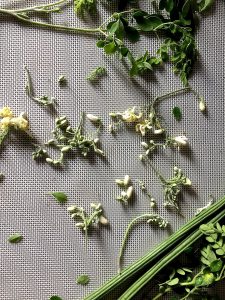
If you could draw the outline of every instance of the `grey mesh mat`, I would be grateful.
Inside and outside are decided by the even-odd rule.
[[[224,86],[225,71],[224,50],[225,7],[223,1],[217,1],[212,11],[201,19],[197,35],[197,39],[200,55],[190,82],[206,99],[209,113],[205,116],[198,111],[196,98],[190,94],[180,94],[161,103],[160,111],[166,121],[168,130],[171,135],[186,134],[190,140],[190,148],[183,152],[167,150],[154,154],[153,162],[165,176],[170,177],[174,165],[181,167],[193,183],[193,190],[184,190],[180,206],[183,217],[163,207],[163,196],[160,184],[152,169],[138,160],[139,154],[143,151],[140,145],[142,138],[125,126],[114,138],[107,130],[110,121],[108,115],[109,111],[121,111],[133,106],[145,105],[156,96],[165,92],[180,88],[181,84],[168,65],[147,77],[129,78],[126,67],[115,57],[107,57],[95,46],[96,37],[51,31],[19,24],[8,17],[0,16],[1,29],[0,36],[0,57],[1,75],[0,99],[1,107],[8,104],[17,114],[25,110],[29,117],[32,134],[42,143],[50,138],[56,116],[66,115],[74,126],[78,124],[79,116],[83,111],[101,116],[104,121],[104,130],[101,136],[102,146],[107,156],[105,160],[95,155],[88,158],[70,156],[61,170],[52,168],[48,165],[32,161],[32,145],[20,135],[11,135],[0,153],[0,171],[6,174],[0,185],[0,300],[47,300],[52,295],[59,295],[65,300],[79,300],[117,273],[117,256],[126,226],[131,219],[141,213],[150,211],[149,202],[138,186],[137,181],[142,179],[157,201],[157,212],[170,222],[172,231],[176,230],[193,216],[198,208],[208,204],[211,193],[216,200],[225,193],[225,185]],[[100,201],[110,222],[110,228],[93,229],[89,238],[87,254],[84,249],[84,236],[75,226],[67,211],[67,206],[75,203],[87,209],[92,201]],[[170,232],[141,222],[134,228],[125,251],[124,267],[129,265],[168,236]],[[25,83],[24,64],[28,67],[31,73],[36,93],[40,95],[47,94],[57,98],[56,113],[31,101],[25,94],[24,87]],[[130,175],[135,187],[135,198],[126,208],[114,199],[119,191],[114,182],[115,178],[121,178],[126,174]],[[100,22],[99,17],[83,21],[79,21],[68,6],[63,14],[52,17],[52,22],[64,23],[69,25],[94,26]],[[133,47],[138,55],[147,49],[153,54],[157,46],[157,42],[153,36],[142,36],[140,42]],[[97,66],[106,66],[107,76],[96,85],[89,84],[85,78],[89,72]],[[48,192],[61,190],[69,195],[68,205],[60,205],[49,196]],[[25,239],[19,244],[8,244],[7,237],[14,232],[21,232]],[[171,110],[175,104],[181,107],[184,118],[178,123],[172,118]],[[84,273],[90,276],[90,282],[86,287],[78,286],[75,282],[76,276]],[[107,8],[107,2],[99,1],[100,19],[105,19],[110,12]],[[63,74],[68,78],[68,86],[62,88],[57,85],[57,78]],[[140,1],[140,6],[150,9],[151,5],[149,1]],[[29,5],[36,2],[17,1],[16,5]],[[1,6],[11,7],[8,1],[1,1]],[[217,285],[218,292],[223,289]],[[111,299],[118,298],[115,293]],[[143,295],[136,299],[144,299]]]

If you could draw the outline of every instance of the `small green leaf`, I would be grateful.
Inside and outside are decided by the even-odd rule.
[[[12,235],[8,238],[8,241],[11,243],[16,243],[20,242],[23,238],[21,234],[17,233],[16,233]]]
[[[222,228],[220,224],[218,223],[216,223],[216,227],[219,232],[222,233]]]
[[[181,275],[185,275],[185,271],[181,269],[177,269],[177,273]]]
[[[174,116],[174,118],[178,121],[180,121],[182,116],[181,109],[180,108],[176,106],[176,107],[173,108],[172,112]]]
[[[223,265],[223,262],[219,259],[214,261],[210,264],[210,268],[211,272],[216,273],[214,272],[218,272],[222,269]]]
[[[162,24],[163,24],[163,22],[161,18],[157,15],[144,15],[140,16],[142,15],[135,13],[134,12],[133,17],[136,21],[139,28],[143,31],[152,31],[158,26]]]
[[[215,241],[211,236],[207,236],[206,239],[207,241],[211,243]]]
[[[110,42],[112,43],[109,43],[104,46],[104,50],[106,54],[114,54],[115,53],[117,48],[115,43],[114,42]]]
[[[140,36],[139,32],[138,31],[138,30],[133,27],[129,26],[128,26],[126,27],[125,28],[125,32],[128,39],[132,42],[137,42],[139,40]]]
[[[76,279],[77,284],[85,285],[89,283],[90,279],[88,275],[82,274],[84,275],[80,275],[77,279],[77,281]]]
[[[96,44],[97,47],[99,48],[103,48],[105,45],[105,41],[103,40],[98,40]]]
[[[56,295],[54,295],[50,297],[49,300],[62,300],[62,298]]]
[[[124,57],[126,57],[129,51],[129,49],[125,47],[121,47],[120,50],[121,55]]]
[[[221,256],[225,254],[225,252],[221,249],[217,249],[216,252],[216,254]]]
[[[179,283],[179,279],[177,278],[175,278],[170,281],[166,283],[170,286],[173,286]]]
[[[203,0],[198,4],[199,8],[199,11],[202,12],[207,10],[213,5],[214,1],[215,0]]]
[[[63,192],[52,192],[50,193],[58,202],[63,203],[67,201],[67,195]]]

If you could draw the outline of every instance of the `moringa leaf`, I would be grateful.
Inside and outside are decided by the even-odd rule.
[[[89,283],[90,279],[88,275],[83,274],[79,276],[76,281],[77,283],[78,284],[85,285]]]
[[[8,241],[11,243],[16,243],[20,242],[23,238],[21,234],[20,233],[16,233],[14,234],[10,236],[9,235]]]
[[[178,121],[180,121],[182,117],[181,109],[180,108],[176,106],[177,107],[174,107],[172,111],[174,118]]]
[[[52,192],[50,193],[58,202],[63,203],[67,201],[67,195],[63,192]]]

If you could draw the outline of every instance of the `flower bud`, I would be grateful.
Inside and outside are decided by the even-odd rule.
[[[203,112],[204,112],[206,108],[206,105],[203,97],[200,97],[199,106],[199,110]]]
[[[188,138],[185,136],[178,136],[174,138],[174,140],[178,145],[179,146],[186,146],[188,143]]]
[[[154,130],[154,134],[158,135],[163,133],[164,131],[162,128],[160,129],[156,129]]]
[[[94,141],[95,145],[96,144],[99,142],[99,138],[95,138]]]
[[[84,223],[76,223],[75,226],[79,228],[84,228],[85,227]]]
[[[49,158],[46,158],[46,162],[52,164],[53,163],[53,159]]]
[[[67,208],[67,210],[68,212],[73,213],[77,210],[77,206],[73,205]]]
[[[129,184],[130,180],[130,176],[129,175],[125,175],[124,180],[124,185],[127,186]]]
[[[61,148],[61,152],[63,153],[68,152],[71,148],[71,146],[65,146]]]
[[[141,142],[141,145],[146,149],[150,148],[149,147],[147,143],[145,142]]]
[[[192,183],[190,179],[188,178],[186,178],[186,180],[185,185],[190,186],[191,186]]]
[[[103,216],[101,215],[99,218],[99,222],[104,225],[107,225],[109,223],[107,219]]]
[[[87,114],[86,117],[92,122],[99,122],[100,120],[101,119],[97,116],[91,114]]]
[[[124,180],[118,179],[115,180],[116,184],[117,184],[121,186],[122,186],[126,185],[124,184]]]
[[[127,189],[126,196],[127,194],[127,199],[130,199],[133,193],[133,186],[131,186]]]

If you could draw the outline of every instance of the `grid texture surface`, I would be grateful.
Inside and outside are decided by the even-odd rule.
[[[127,73],[126,67],[115,57],[106,57],[95,45],[96,37],[51,31],[19,24],[7,17],[0,16],[1,29],[0,36],[1,45],[0,50],[1,81],[0,96],[1,106],[11,106],[16,113],[26,111],[29,117],[32,133],[39,141],[44,142],[49,138],[54,125],[55,116],[66,115],[74,126],[78,123],[78,117],[83,111],[101,116],[104,123],[104,130],[101,136],[102,146],[107,156],[106,161],[96,156],[88,158],[70,157],[62,169],[53,169],[49,165],[33,162],[31,155],[33,146],[20,135],[11,135],[0,154],[0,171],[6,175],[0,186],[0,283],[1,287],[0,300],[47,300],[52,295],[59,295],[65,300],[80,300],[116,273],[116,261],[123,234],[130,219],[141,213],[150,211],[149,202],[138,187],[137,180],[143,180],[158,202],[157,212],[170,222],[172,231],[175,231],[195,214],[197,208],[207,205],[211,193],[216,200],[225,193],[224,122],[224,83],[225,73],[224,51],[225,39],[223,30],[225,10],[223,1],[217,1],[210,14],[202,18],[196,37],[200,53],[190,84],[206,98],[208,109],[207,116],[198,112],[196,98],[190,94],[180,95],[163,102],[160,106],[160,111],[166,120],[168,130],[171,135],[186,134],[190,140],[190,148],[184,152],[166,150],[155,154],[153,161],[165,176],[170,176],[174,165],[178,165],[193,182],[193,189],[184,191],[180,206],[183,217],[164,208],[162,190],[158,180],[150,167],[141,163],[137,158],[142,151],[140,144],[141,137],[125,127],[115,138],[106,131],[109,124],[108,111],[123,111],[129,107],[145,105],[157,95],[180,88],[181,84],[168,65],[148,77],[131,79]],[[91,202],[100,201],[110,222],[110,227],[93,230],[88,242],[87,253],[84,249],[84,238],[81,232],[76,229],[66,210],[67,205],[59,205],[47,194],[51,191],[63,191],[69,195],[68,205],[75,203],[88,209]],[[168,236],[169,232],[141,223],[134,228],[126,249],[124,265],[131,263]],[[46,109],[28,99],[24,90],[25,80],[24,65],[29,67],[37,95],[47,94],[57,98],[56,112]],[[105,2],[99,4],[100,17],[84,21],[78,20],[68,6],[63,14],[52,18],[53,22],[66,23],[70,25],[95,26],[107,17],[110,12]],[[135,188],[135,198],[126,208],[114,200],[119,191],[114,182],[115,178],[121,178],[126,174],[131,175]],[[158,42],[152,36],[143,36],[134,49],[137,54],[141,54],[147,49],[154,54]],[[107,76],[96,85],[89,84],[85,78],[89,72],[97,66],[106,66]],[[12,245],[7,242],[8,235],[20,231],[25,238],[20,244]],[[182,107],[183,119],[178,123],[172,118],[171,109],[176,105]],[[75,278],[84,273],[90,276],[90,284],[84,287],[76,285]],[[68,85],[62,88],[57,85],[57,78],[63,74],[68,78]],[[7,1],[1,1],[1,7],[10,7]],[[19,5],[23,6],[35,3],[24,1]],[[140,1],[140,7],[146,7],[145,1]]]

